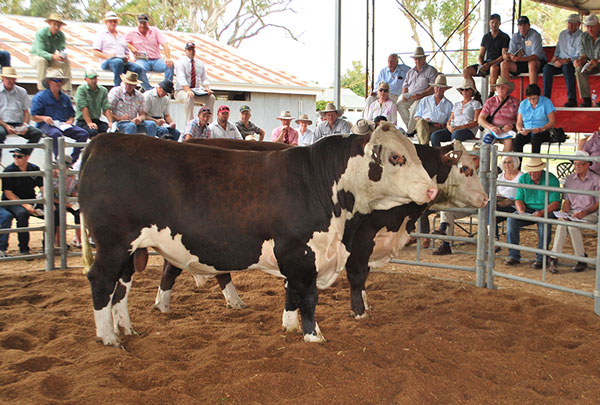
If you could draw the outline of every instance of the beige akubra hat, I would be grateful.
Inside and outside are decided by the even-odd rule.
[[[429,83],[430,86],[434,87],[443,88],[447,89],[453,87],[448,85],[447,86],[447,81],[446,76],[442,74],[438,74],[436,78],[435,79],[434,83]]]
[[[522,165],[522,170],[526,172],[534,172],[542,170],[544,170],[546,166],[540,158],[530,158]]]
[[[62,25],[66,25],[66,23],[65,23],[60,15],[56,13],[52,13],[46,18],[45,22],[49,23],[51,21],[55,21],[61,24]]]
[[[313,121],[309,119],[309,118],[308,114],[301,114],[299,118],[296,120],[295,121],[296,124],[298,124],[301,122],[306,122],[309,124],[307,125],[312,125]]]
[[[375,123],[372,121],[364,119],[359,119],[351,128],[350,132],[357,135],[366,135],[372,132],[375,128]]]
[[[62,84],[64,85],[69,82],[69,79],[64,76],[60,70],[56,69],[48,69],[46,75],[46,76],[42,81],[42,86],[47,89],[48,87],[48,83],[49,79],[60,79],[62,80]]]
[[[338,116],[340,116],[344,114],[344,109],[337,109],[334,103],[328,103],[325,109],[319,112],[320,115],[323,116],[328,112],[336,112]]]
[[[290,111],[286,110],[285,110],[281,112],[279,117],[278,117],[275,119],[282,120],[292,120],[296,117],[293,117]]]
[[[138,85],[138,74],[134,72],[128,70],[125,74],[121,74],[121,80],[127,84]]]

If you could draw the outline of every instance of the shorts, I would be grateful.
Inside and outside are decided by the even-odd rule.
[[[524,62],[522,61],[520,62],[513,62],[515,63],[517,68],[516,72],[510,72],[510,76],[516,77],[523,73],[528,73],[529,71],[528,62]],[[540,72],[542,72],[542,70],[543,66],[547,63],[545,59],[540,61]]]
[[[477,77],[484,77],[488,76],[490,72],[489,70],[485,71],[479,71],[480,64],[475,64],[468,66],[468,68],[472,68],[476,73],[472,76]],[[494,64],[499,67],[500,63],[499,63]]]

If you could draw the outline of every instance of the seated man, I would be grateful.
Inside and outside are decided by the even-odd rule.
[[[240,106],[240,120],[235,123],[236,126],[244,139],[249,140],[254,140],[263,141],[265,134],[264,129],[258,127],[250,121],[251,116],[252,116],[250,107],[246,105]],[[258,140],[256,136],[256,135],[258,135]]]
[[[537,76],[540,71],[546,62],[545,55],[543,48],[541,35],[534,29],[530,28],[530,23],[527,16],[521,16],[518,20],[518,30],[511,39],[508,52],[503,56],[504,60],[501,64],[501,76],[508,80],[511,74],[517,76],[522,73],[529,73],[529,83],[537,83]]]
[[[196,138],[204,138],[202,139],[212,138],[211,134],[210,125],[211,118],[212,114],[211,109],[203,105],[199,110],[197,118],[189,122],[186,127],[184,134],[184,137],[180,138],[180,141],[185,141],[189,139]]]
[[[155,122],[147,119],[147,116],[144,110],[144,97],[136,88],[138,81],[138,75],[134,72],[130,71],[121,76],[122,82],[121,86],[112,88],[108,95],[108,99],[112,113],[113,119],[116,123],[116,128],[121,132],[130,134],[137,133],[144,133],[155,138],[157,134],[157,127]]]
[[[164,139],[169,139],[177,141],[180,137],[180,133],[176,128],[176,123],[172,118],[169,111],[170,97],[174,89],[173,84],[170,80],[166,79],[161,82],[153,89],[144,93],[144,111],[146,112],[148,120],[154,121],[157,127],[157,137]]]
[[[600,36],[600,23],[596,14],[586,16],[584,23],[588,31],[580,36],[579,57],[574,61],[576,82],[578,87],[580,96],[583,100],[579,107],[592,107],[592,103],[588,76],[599,73],[600,69],[599,63],[600,57],[600,41],[597,40]],[[595,103],[594,107],[600,107],[600,102],[594,99]]]
[[[563,74],[567,89],[568,100],[563,107],[576,107],[575,71],[573,63],[579,56],[580,41],[583,33],[579,28],[580,24],[580,19],[579,14],[571,14],[567,19],[567,29],[560,32],[553,58],[543,67],[543,95],[550,99],[552,94],[553,76],[557,74]]]
[[[217,120],[212,123],[209,127],[210,133],[212,138],[217,138],[242,139],[242,137],[236,126],[230,122],[228,120],[230,113],[229,107],[225,105],[221,105],[218,110]]]
[[[541,190],[518,188],[515,200],[515,206],[517,214],[530,214],[536,217],[544,217],[545,196],[546,192]],[[520,245],[520,228],[532,224],[537,224],[538,236],[538,249],[549,249],[551,238],[551,225],[537,222],[528,221],[524,219],[508,218],[507,223],[507,242],[516,245]],[[539,158],[529,158],[522,168],[525,173],[519,178],[518,184],[523,184],[556,187],[560,187],[560,183],[554,174],[548,173],[549,180],[546,184],[546,178],[545,163]],[[560,208],[560,192],[548,192],[548,218],[555,219],[553,212]],[[519,265],[521,257],[520,250],[509,247],[509,257],[504,263],[510,266]],[[543,266],[543,254],[536,254],[536,260],[531,266],[536,269],[541,269]],[[547,227],[546,236],[546,245],[544,245],[544,227]]]
[[[25,89],[16,85],[17,79],[16,70],[12,67],[4,67],[1,74],[2,80],[2,84],[0,84],[0,143],[4,143],[8,134],[16,134],[28,140],[28,143],[37,143],[43,134],[39,129],[28,125],[30,118],[30,100]],[[31,149],[27,149],[27,153],[31,155]],[[1,156],[2,149],[0,149],[0,162]]]
[[[142,73],[142,67],[130,61],[129,60],[129,52],[128,43],[124,35],[117,31],[117,27],[121,20],[114,11],[110,11],[105,14],[104,22],[107,29],[101,29],[97,34],[94,40],[93,45],[94,55],[100,59],[102,69],[112,71],[114,75],[114,86],[120,86],[121,82],[121,75],[127,71],[133,71],[139,75]]]
[[[58,138],[64,136],[68,137],[78,142],[86,142],[89,136],[88,132],[84,129],[75,125],[75,112],[70,97],[65,94],[62,90],[62,85],[70,80],[64,77],[58,70],[48,70],[47,77],[43,81],[43,86],[47,89],[37,93],[33,98],[31,112],[33,121],[36,122],[39,129],[48,136],[53,138],[54,150],[54,156],[56,157],[58,153]],[[82,147],[75,147],[71,155],[72,161],[76,162],[81,152]]]
[[[103,86],[98,84],[97,71],[90,69],[85,71],[85,79],[86,83],[78,87],[75,95],[76,111],[76,122],[78,126],[86,130],[91,138],[95,136],[99,133],[106,133],[113,123],[112,114],[108,100],[108,90]],[[103,111],[108,121],[108,123],[100,119]]]
[[[151,90],[152,88],[147,77],[146,72],[152,71],[157,72],[164,72],[164,78],[173,81],[174,69],[174,65],[170,56],[170,49],[166,39],[158,28],[149,26],[149,17],[145,14],[140,14],[137,18],[138,24],[138,28],[131,31],[126,35],[130,50],[132,51],[136,59],[135,63],[142,68],[141,74],[139,76],[142,81],[142,86],[144,90]],[[162,46],[165,54],[165,60],[160,58],[160,46]]]
[[[562,212],[569,215],[574,220],[579,220],[590,223],[597,223],[598,219],[597,215],[599,204],[598,199],[593,196],[567,193],[563,193],[563,199]],[[598,191],[600,181],[600,177],[589,170],[591,162],[580,160],[573,161],[575,172],[568,176],[563,187],[569,189],[593,191]],[[564,225],[559,225],[557,228],[552,251],[561,254],[566,240],[567,228],[569,233],[573,247],[574,255],[581,257],[587,256],[585,253],[581,229]],[[558,259],[550,257],[549,271],[553,273],[558,273]],[[581,272],[587,268],[587,263],[583,262],[576,262],[578,263],[571,269],[576,272]],[[589,153],[582,151],[577,151],[574,155],[579,156],[589,157]],[[572,219],[564,218],[566,224]]]
[[[332,103],[328,103],[323,111],[319,111],[320,117],[326,119],[317,124],[314,137],[314,142],[315,142],[324,137],[334,134],[346,134],[350,133],[350,124],[340,116],[344,114],[344,109],[336,109],[336,106]]]
[[[280,120],[282,125],[272,130],[271,141],[283,143],[291,145],[297,145],[299,136],[297,131],[291,127],[291,122],[294,118],[290,111],[285,110],[281,112],[280,116],[275,119]]]
[[[11,177],[3,178],[2,183],[2,188],[3,192],[2,197],[2,201],[12,200],[35,199],[36,195],[35,187],[39,187],[40,191],[43,190],[43,178],[40,176],[28,176],[26,177]],[[13,217],[17,219],[17,227],[21,228],[25,228],[29,226],[29,216],[36,213],[33,204],[11,205],[0,207],[0,228],[10,228]],[[29,163],[30,149],[15,149],[10,151],[13,155],[14,163],[6,167],[4,173],[10,173],[32,171],[40,171],[41,169],[36,165]],[[21,254],[30,254],[29,243],[29,232],[18,232],[19,249]],[[9,234],[0,234],[0,257],[7,257],[6,252],[8,248],[8,242]]]
[[[66,39],[64,34],[60,29],[67,23],[64,23],[61,16],[52,12],[46,20],[49,26],[40,29],[36,33],[30,53],[30,63],[37,71],[37,86],[40,91],[44,90],[43,81],[46,76],[46,72],[49,68],[60,71],[65,79],[67,79],[65,89],[69,94],[72,90],[71,81],[71,65],[66,53]]]
[[[420,145],[429,145],[430,136],[432,132],[444,128],[450,117],[453,107],[452,103],[444,96],[445,91],[450,88],[447,84],[445,75],[441,74],[436,77],[434,84],[430,82],[430,86],[434,89],[434,94],[424,98],[420,101],[415,113],[414,119],[416,123],[415,127]]]
[[[478,118],[478,124],[489,132],[483,137],[483,142],[491,144],[498,139],[503,143],[503,151],[512,151],[513,147],[513,139],[516,134],[516,125],[520,101],[509,94],[514,90],[514,84],[510,81],[502,77],[497,80],[495,87],[497,91],[497,95],[487,99]]]
[[[578,150],[586,151],[590,156],[600,156],[600,128],[591,135],[580,139],[578,146]],[[600,163],[594,162],[590,168],[591,171],[600,176]]]

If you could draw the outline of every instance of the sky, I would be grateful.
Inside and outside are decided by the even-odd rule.
[[[272,22],[286,26],[294,33],[301,34],[299,42],[293,40],[284,31],[271,28],[254,38],[244,41],[238,50],[242,55],[255,62],[267,67],[285,71],[295,75],[302,79],[315,82],[324,87],[332,85],[334,76],[335,0],[303,0],[292,3],[297,13],[287,13],[278,15]],[[394,0],[376,1],[375,64],[376,73],[386,65],[388,55],[393,52],[407,52],[412,54],[416,46],[409,24]],[[342,74],[352,67],[352,61],[361,60],[364,67],[366,58],[366,0],[342,0],[342,39],[341,44]],[[505,2],[493,1],[492,12],[500,12],[504,21],[508,22],[510,11]],[[473,36],[472,48],[478,48],[480,39],[483,34],[483,27],[477,27]],[[413,66],[411,57],[407,54],[403,59],[409,66]],[[510,26],[501,29],[510,34]],[[504,4],[504,8],[500,11],[498,4]],[[265,50],[265,41],[269,42]]]

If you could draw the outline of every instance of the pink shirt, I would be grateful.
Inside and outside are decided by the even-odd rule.
[[[584,145],[583,148],[584,151],[589,153],[589,155],[593,157],[596,156],[600,156],[600,135],[598,132],[594,132],[587,140]],[[594,162],[591,167],[590,170],[597,174],[600,174],[600,163]]]
[[[93,49],[98,50],[104,53],[109,55],[114,54],[118,57],[126,57],[129,55],[128,44],[125,36],[117,32],[117,37],[113,36],[106,28],[106,30],[98,32],[94,40],[93,45]]]
[[[599,187],[599,182],[600,180],[598,176],[589,170],[582,181],[576,173],[573,173],[566,178],[564,188],[591,191],[597,191]],[[576,194],[564,193],[563,198],[571,202],[571,206],[570,209],[576,211],[582,211],[589,208],[597,202],[596,198],[592,196]]]
[[[139,29],[131,30],[126,36],[127,42],[133,45],[138,51],[145,52],[148,59],[161,59],[160,50],[160,45],[164,45],[166,41],[160,30],[154,27],[149,27],[149,29],[145,36],[140,33]]]
[[[276,128],[272,131],[271,138],[271,142],[277,142],[284,143],[292,145],[298,145],[298,131],[290,127],[289,126],[287,132],[288,138],[287,143],[284,139],[285,135],[281,133],[284,127],[280,126],[281,127]]]
[[[512,125],[516,124],[519,105],[519,101],[515,97],[509,96],[509,99],[494,116],[492,124],[500,127],[506,125]],[[498,96],[495,96],[488,99],[485,103],[480,114],[484,114],[488,117],[494,113],[500,104],[501,102]]]

